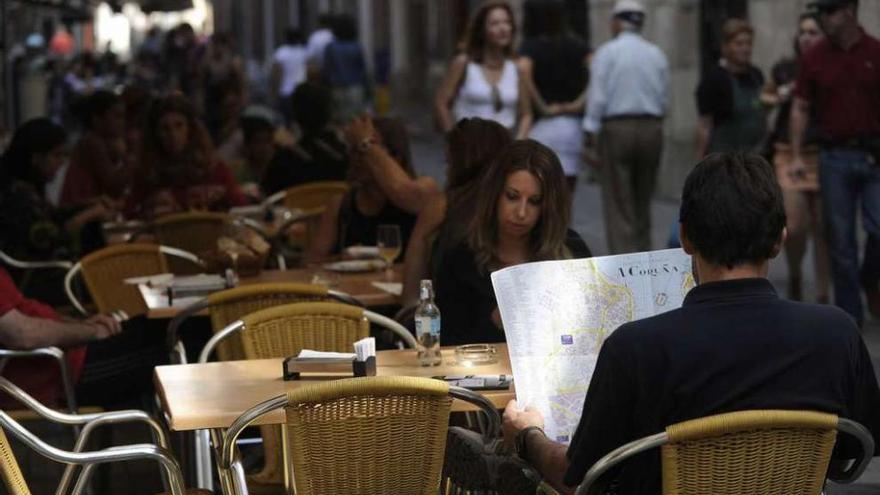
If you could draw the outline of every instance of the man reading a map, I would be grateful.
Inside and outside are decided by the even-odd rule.
[[[778,254],[785,239],[785,216],[781,191],[771,166],[756,154],[713,154],[697,165],[687,178],[682,195],[680,231],[684,251],[692,255],[699,285],[688,293],[681,308],[622,325],[606,339],[600,351],[577,429],[569,447],[543,435],[543,418],[536,410],[511,402],[504,413],[504,441],[541,473],[542,477],[563,493],[572,493],[590,467],[603,456],[625,443],[660,432],[673,423],[715,414],[750,409],[785,409],[825,411],[866,425],[880,446],[880,394],[869,354],[850,315],[835,307],[792,302],[780,298],[767,278],[769,261]],[[602,479],[597,494],[613,485],[618,494],[661,494],[661,477],[659,448],[626,460]],[[834,455],[838,458],[854,458],[859,454],[842,434]]]

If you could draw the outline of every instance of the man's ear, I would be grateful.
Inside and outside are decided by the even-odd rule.
[[[680,243],[684,251],[689,255],[695,255],[695,250],[693,245],[686,235],[684,225],[681,223],[679,223],[679,235]]]
[[[784,227],[777,242],[774,245],[771,254],[770,259],[773,259],[777,257],[781,251],[787,239],[788,235],[786,226]]]

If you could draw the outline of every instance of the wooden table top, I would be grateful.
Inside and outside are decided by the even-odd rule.
[[[327,377],[288,381],[282,379],[282,359],[217,362],[197,364],[159,366],[155,368],[154,380],[171,429],[177,431],[183,431],[204,428],[226,428],[243,412],[256,404],[285,393],[289,390]],[[512,375],[506,344],[497,344],[499,360],[496,364],[468,367],[454,364],[454,347],[443,347],[443,362],[440,366],[423,367],[418,364],[415,349],[377,351],[377,376],[414,376],[429,377],[441,375]],[[499,408],[503,408],[514,396],[514,389],[480,392]],[[284,420],[283,410],[276,410],[260,418],[255,424],[281,424]],[[470,404],[457,400],[453,404],[453,411],[465,411],[475,409]]]
[[[372,282],[386,282],[384,270],[360,273],[340,273],[338,283],[330,289],[349,294],[367,307],[389,306],[399,304],[399,297],[391,294],[374,286]],[[240,279],[239,285],[250,285],[260,283],[268,283],[289,282],[310,283],[318,268],[301,268],[287,270],[263,270],[259,275],[252,277],[244,277]],[[147,313],[147,318],[162,319],[170,319],[177,315],[182,309],[181,307],[150,308]],[[403,266],[399,264],[394,267],[393,282],[401,283]],[[324,275],[330,272],[322,271]]]

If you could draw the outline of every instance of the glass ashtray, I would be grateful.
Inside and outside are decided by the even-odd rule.
[[[455,347],[455,360],[458,365],[467,367],[484,365],[496,363],[498,359],[497,353],[497,349],[494,345],[486,344],[468,344]]]

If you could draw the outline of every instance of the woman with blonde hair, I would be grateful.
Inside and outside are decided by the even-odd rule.
[[[149,113],[140,155],[140,162],[132,192],[127,201],[127,211],[141,216],[152,217],[168,213],[193,209],[223,211],[232,206],[239,206],[246,203],[246,198],[235,181],[233,174],[227,166],[216,158],[213,145],[205,126],[198,120],[190,102],[182,95],[173,95],[161,99],[154,103]]]
[[[517,138],[527,137],[531,126],[532,116],[529,95],[525,85],[524,66],[515,58],[514,47],[516,27],[512,8],[507,2],[490,1],[479,8],[472,19],[463,42],[463,51],[452,60],[435,98],[435,110],[439,126],[443,132],[448,132],[461,118],[476,117],[496,121],[515,134]]]
[[[558,158],[552,150],[534,140],[518,140],[506,147],[482,177],[478,188],[480,192],[470,224],[469,235],[456,247],[445,253],[437,265],[444,268],[436,275],[437,303],[443,313],[443,331],[441,335],[443,345],[504,341],[504,335],[489,275],[492,271],[526,262],[589,257],[591,252],[578,234],[568,228],[570,217],[569,190]]]
[[[722,28],[722,57],[717,65],[706,72],[698,87],[696,95],[699,114],[697,138],[697,159],[701,160],[708,153],[734,151],[758,152],[766,136],[766,103],[761,97],[764,80],[763,73],[751,63],[754,38],[754,29],[746,20],[733,18],[726,21]]]

